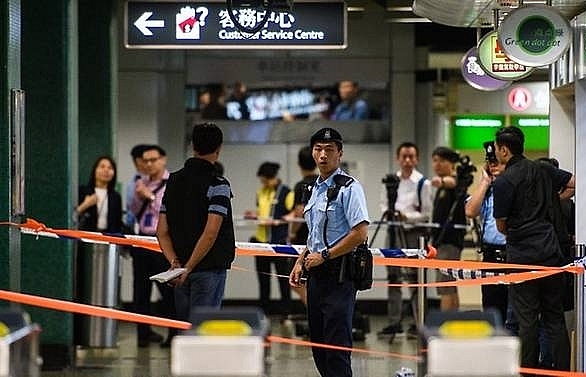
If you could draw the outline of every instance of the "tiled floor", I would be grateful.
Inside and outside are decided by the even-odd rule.
[[[170,350],[160,348],[158,344],[154,344],[147,348],[136,348],[134,325],[120,323],[118,348],[103,350],[78,350],[76,366],[68,370],[60,371],[46,371],[41,373],[41,377],[70,377],[74,376],[95,377],[171,377],[170,368]],[[364,342],[355,342],[354,347],[362,349],[384,353],[385,355],[354,352],[353,357],[354,377],[387,377],[403,366],[416,369],[415,362],[409,357],[416,354],[416,341],[409,339],[403,335],[397,336],[391,345],[386,338],[377,338],[376,332],[386,325],[384,317],[370,317],[371,331]],[[317,376],[311,355],[310,347],[273,343],[270,347],[265,370],[265,376],[282,377],[294,377]],[[270,331],[274,335],[282,335],[287,330],[278,321],[274,321]],[[164,334],[164,330],[156,329],[159,333]]]

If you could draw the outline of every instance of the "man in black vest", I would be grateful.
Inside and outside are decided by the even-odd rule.
[[[227,273],[235,256],[235,239],[233,226],[231,201],[232,195],[230,184],[227,179],[217,174],[217,169],[214,164],[218,159],[223,139],[222,131],[213,123],[204,123],[195,125],[192,138],[194,156],[186,161],[182,169],[170,175],[162,204],[157,231],[157,237],[164,255],[173,268],[185,267],[186,271],[172,282],[175,286],[175,305],[178,319],[190,321],[191,314],[196,308],[205,307],[219,308],[223,299]]]
[[[524,147],[524,135],[518,127],[507,127],[499,130],[496,134],[495,142],[497,159],[506,165],[505,171],[494,181],[494,216],[499,231],[507,236],[506,254],[508,263],[528,264],[548,266],[561,266],[564,261],[556,233],[552,221],[551,211],[554,196],[561,192],[560,197],[567,191],[573,191],[574,181],[572,174],[552,166],[529,160],[523,155]],[[540,320],[548,337],[553,357],[553,368],[560,370],[570,370],[570,346],[565,323],[561,292],[563,288],[562,274],[555,275],[511,285],[509,291],[513,312],[519,323],[519,334],[522,344],[521,366],[529,368],[537,368],[539,355],[538,331]]]

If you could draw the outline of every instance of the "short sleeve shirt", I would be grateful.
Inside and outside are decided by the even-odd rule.
[[[309,229],[309,235],[307,243],[308,249],[312,252],[320,252],[327,248],[323,235],[323,231],[326,219],[326,213],[328,221],[326,232],[327,242],[330,247],[334,245],[345,236],[347,235],[352,228],[363,222],[370,222],[368,215],[366,199],[362,185],[358,181],[354,180],[350,185],[341,187],[337,197],[328,204],[327,195],[328,188],[335,185],[334,180],[334,176],[338,174],[346,175],[340,168],[325,180],[318,179],[312,191],[312,194],[304,210],[304,216]]]

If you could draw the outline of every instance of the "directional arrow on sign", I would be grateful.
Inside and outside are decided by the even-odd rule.
[[[144,12],[134,23],[134,24],[144,36],[152,36],[153,34],[149,28],[150,27],[165,27],[165,23],[164,20],[148,20],[153,13],[154,12]]]

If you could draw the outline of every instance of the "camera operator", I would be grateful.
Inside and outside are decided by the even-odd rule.
[[[565,262],[551,217],[551,207],[554,196],[574,188],[574,179],[573,174],[550,165],[528,160],[524,155],[524,134],[519,128],[512,126],[498,130],[495,137],[496,155],[500,163],[506,164],[505,171],[494,181],[494,215],[498,229],[507,237],[506,258],[509,263],[529,264],[547,266],[560,266]],[[570,344],[566,328],[561,292],[564,288],[562,273],[545,277],[514,284],[509,287],[509,296],[515,317],[519,324],[519,334],[521,341],[521,367],[537,368],[539,364],[539,353],[538,334],[540,319],[553,355],[553,369],[570,370]]]
[[[414,143],[404,142],[396,149],[396,156],[399,169],[396,173],[387,175],[383,180],[383,187],[380,205],[381,213],[386,214],[387,220],[405,222],[401,225],[392,225],[388,228],[390,247],[417,248],[419,236],[423,235],[425,231],[414,227],[412,223],[427,221],[431,212],[432,202],[430,181],[420,172],[416,169],[419,161],[418,148]],[[389,325],[378,332],[379,336],[393,335],[404,332],[401,325],[402,315],[402,293],[400,287],[388,287],[388,305]],[[417,270],[391,266],[387,268],[389,284],[401,283],[402,281],[417,282]],[[416,315],[416,299],[415,290],[412,288],[410,300],[414,318]],[[408,330],[408,335],[417,335],[417,328],[413,324]],[[389,210],[389,206],[394,204],[394,209]]]
[[[466,220],[464,206],[465,192],[473,177],[471,173],[474,169],[469,164],[469,159],[460,160],[459,154],[449,148],[440,146],[432,151],[432,166],[436,175],[431,180],[432,186],[437,188],[433,204],[432,223],[440,223],[440,228],[432,230],[432,243],[436,248],[438,252],[437,258],[445,260],[459,260],[463,249]],[[460,307],[457,287],[451,286],[449,287],[438,287],[437,291],[440,296],[440,307],[441,311],[456,310]],[[455,281],[455,279],[438,271],[437,282]],[[462,163],[458,168],[458,176],[455,175],[457,162]]]
[[[506,258],[505,250],[506,246],[506,240],[504,235],[498,231],[495,220],[493,216],[493,192],[492,187],[494,180],[504,169],[504,165],[499,163],[496,157],[494,141],[488,141],[483,144],[485,152],[485,165],[481,172],[481,178],[472,194],[466,199],[465,212],[467,217],[474,219],[479,217],[481,225],[480,236],[481,246],[479,252],[483,254],[483,262],[495,262],[506,263]],[[482,306],[484,310],[491,308],[497,309],[504,324],[506,321],[508,290],[508,286],[504,285],[484,285],[481,287],[482,297]]]

